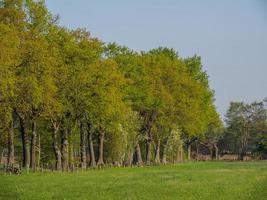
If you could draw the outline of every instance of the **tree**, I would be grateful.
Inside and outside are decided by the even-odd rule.
[[[0,22],[0,47],[2,52],[0,55],[0,72],[1,76],[0,83],[0,117],[1,121],[0,126],[4,132],[7,132],[8,160],[8,164],[14,164],[14,122],[13,117],[14,109],[15,87],[15,68],[18,63],[20,59],[19,54],[20,56],[19,47],[19,40],[18,33],[15,27],[6,25]]]
[[[116,127],[123,122],[126,116],[127,110],[127,102],[123,102],[123,97],[120,89],[124,83],[124,78],[120,74],[115,63],[109,60],[96,64],[94,70],[91,71],[91,77],[90,92],[91,96],[90,101],[88,104],[88,111],[89,109],[88,117],[89,121],[92,126],[93,130],[97,133],[98,137],[98,158],[97,165],[104,165],[104,143],[105,135],[109,133],[111,134]]]
[[[266,121],[267,117],[266,114],[266,110],[263,102],[254,102],[250,104],[246,104],[243,102],[231,102],[229,109],[226,115],[227,132],[233,135],[233,138],[235,138],[235,143],[238,147],[239,159],[243,160],[246,155],[248,150],[253,150],[253,142],[255,145],[255,139],[253,138],[258,138],[258,134],[264,133],[266,125]]]
[[[216,110],[214,109],[213,108],[213,112],[210,117],[210,123],[209,123],[207,131],[202,137],[198,138],[198,142],[209,150],[212,159],[219,159],[219,151],[218,142],[221,138],[224,130],[223,129],[223,125],[218,114],[219,113],[214,112]]]

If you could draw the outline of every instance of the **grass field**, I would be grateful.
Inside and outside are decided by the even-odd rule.
[[[173,165],[154,167],[132,168],[113,168],[98,170],[91,170],[82,172],[64,173],[46,173],[24,174],[20,176],[13,176],[0,174],[0,199],[6,200],[11,199],[39,200],[44,199],[82,199],[107,200],[112,199],[116,200],[123,199],[135,199],[141,200],[145,199],[166,200],[187,200],[191,199],[198,200],[202,199],[209,200],[245,200],[249,199],[262,200],[267,200],[267,161],[259,162],[206,162],[186,163],[177,165]]]

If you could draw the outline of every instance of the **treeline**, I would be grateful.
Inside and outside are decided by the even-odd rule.
[[[192,137],[190,142],[185,144],[188,154],[188,159],[203,160],[209,160],[213,158],[224,160],[240,160],[263,159],[267,159],[267,99],[250,103],[240,102],[231,102],[229,107],[226,113],[224,121],[225,121],[224,128],[217,128],[210,125],[205,134]]]
[[[222,154],[230,152],[235,153],[239,155],[239,159],[243,160],[246,155],[249,155],[259,159],[267,159],[267,99],[251,103],[237,102],[231,102],[228,110],[226,114],[225,119],[226,127],[223,133],[219,134],[217,141],[220,150]]]
[[[21,162],[23,167],[34,169],[44,163],[53,163],[57,170],[66,170],[78,163],[81,168],[112,163],[130,165],[134,164],[139,165],[155,163],[164,163],[181,159],[183,152],[183,145],[193,136],[204,135],[210,126],[217,128],[221,126],[221,122],[214,105],[214,92],[209,88],[207,73],[203,71],[200,58],[196,56],[184,59],[180,57],[173,49],[165,48],[159,48],[139,53],[115,44],[105,44],[97,38],[93,38],[85,29],[70,30],[58,25],[58,17],[51,15],[46,8],[44,1],[2,0],[0,6],[0,50],[0,107],[1,145],[8,148],[8,163]]]

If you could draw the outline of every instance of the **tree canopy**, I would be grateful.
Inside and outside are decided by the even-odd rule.
[[[176,159],[176,154],[180,155],[185,143],[195,137],[204,137],[211,127],[215,128],[223,126],[214,104],[214,92],[209,86],[208,74],[203,69],[200,57],[181,58],[177,52],[173,49],[161,47],[144,52],[136,52],[126,47],[114,43],[106,44],[83,29],[71,30],[58,25],[58,17],[51,14],[47,9],[44,1],[22,0],[1,0],[0,7],[0,45],[1,49],[0,58],[0,119],[2,146],[8,146],[11,164],[15,159],[25,167],[34,169],[44,163],[49,163],[59,170],[68,170],[79,164],[82,167],[100,165],[111,163],[122,164],[143,164],[143,160],[148,164],[172,161]]]

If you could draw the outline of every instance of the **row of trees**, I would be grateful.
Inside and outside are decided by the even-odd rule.
[[[184,144],[189,144],[195,139],[221,127],[221,122],[214,105],[214,93],[209,87],[207,73],[203,71],[200,58],[196,56],[184,59],[180,57],[173,49],[165,48],[159,48],[144,52],[136,52],[116,44],[105,44],[100,40],[91,36],[85,29],[69,30],[58,25],[58,17],[50,14],[45,5],[44,1],[22,0],[0,0],[0,117],[1,145],[8,148],[8,163],[22,162],[23,167],[35,169],[42,163],[54,163],[57,170],[67,170],[77,162],[83,168],[110,163],[122,163],[126,165],[139,165],[172,161],[181,159]]]
[[[225,131],[221,135],[217,142],[222,152],[222,153],[229,152],[233,152],[239,154],[239,158],[242,160],[248,153],[257,157],[263,158],[267,159],[267,98],[265,100],[248,104],[243,102],[231,102],[230,106],[226,115],[226,127]]]
[[[228,159],[233,160],[237,159],[241,160],[252,159],[267,159],[267,99],[265,99],[261,101],[256,101],[251,103],[237,102],[231,102],[229,107],[225,116],[225,126],[224,128],[209,126],[208,131],[203,135],[194,137],[193,142],[188,147],[192,146],[192,154],[195,159],[201,159],[201,156],[208,155],[208,157],[202,159],[209,159],[213,158],[220,159]],[[225,156],[223,155],[228,154]]]

